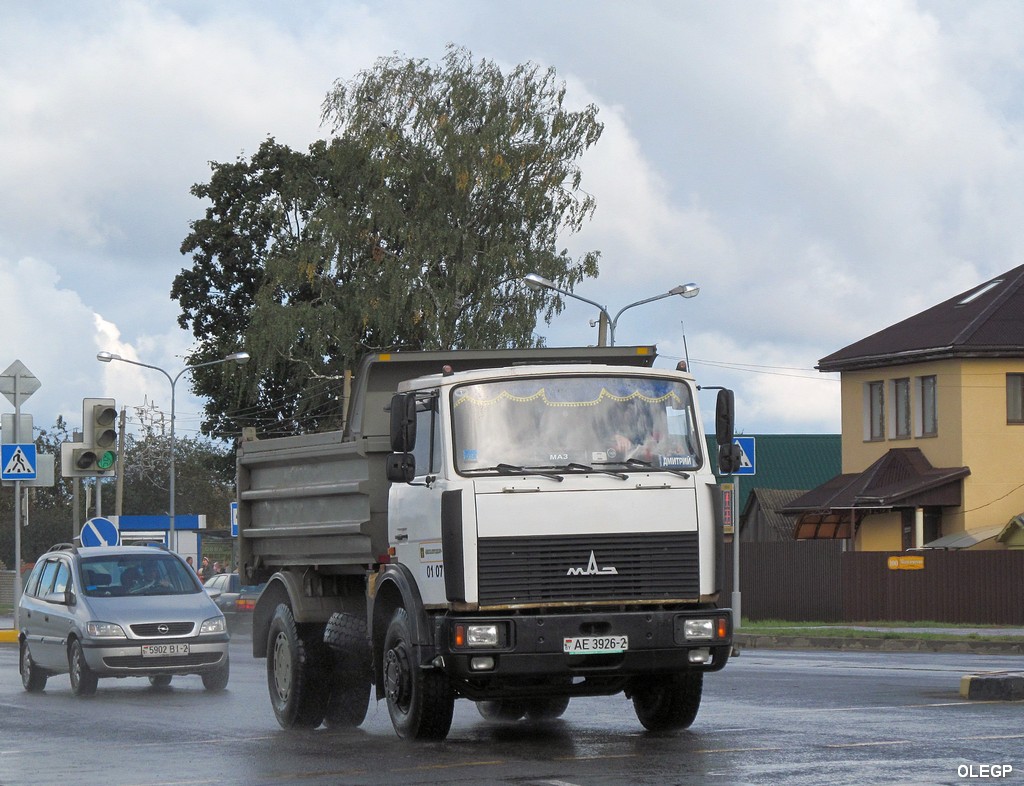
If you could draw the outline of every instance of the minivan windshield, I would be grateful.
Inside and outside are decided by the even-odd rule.
[[[511,379],[460,386],[453,390],[452,401],[456,471],[467,474],[531,471],[558,474],[594,470],[622,472],[654,469],[680,471],[700,468],[703,459],[690,388],[680,380],[631,376],[580,375]]]
[[[175,595],[201,592],[202,588],[193,572],[183,563],[172,555],[154,550],[152,554],[111,555],[81,558],[82,586],[85,595],[95,597],[114,596]]]

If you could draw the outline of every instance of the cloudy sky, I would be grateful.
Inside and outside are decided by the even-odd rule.
[[[687,354],[702,383],[736,388],[739,430],[749,433],[838,433],[838,379],[813,370],[818,358],[1024,262],[1024,3],[824,0],[820,2],[679,2],[419,0],[404,2],[192,2],[2,0],[0,7],[0,371],[20,359],[43,385],[23,406],[45,428],[61,415],[78,427],[83,396],[113,396],[120,404],[169,406],[170,386],[159,372],[94,359],[102,349],[177,372],[190,345],[169,292],[174,275],[189,263],[178,247],[205,206],[189,194],[190,185],[209,180],[209,163],[249,156],[268,135],[300,149],[328,132],[319,123],[319,107],[330,86],[394,52],[439,61],[449,41],[506,67],[528,60],[557,69],[574,104],[596,103],[606,131],[583,161],[584,186],[598,201],[596,217],[568,248],[601,250],[602,273],[575,290],[615,314],[621,307],[691,281],[702,287],[694,300],[675,297],[625,311],[616,330],[616,343],[656,343],[666,365]],[[595,343],[595,309],[577,300],[551,323],[537,328],[552,346]],[[191,398],[185,377],[178,390],[179,431],[198,426],[200,403]]]

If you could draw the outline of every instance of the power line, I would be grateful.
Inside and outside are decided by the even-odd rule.
[[[820,372],[805,368],[737,363],[729,363],[720,361],[696,359],[690,359],[690,365],[702,365],[750,373],[756,373],[817,381],[837,383],[840,381],[838,377],[822,376]],[[800,374],[782,373],[786,371],[814,372],[814,374]],[[675,360],[682,360],[680,358],[667,355],[663,355],[666,359]]]

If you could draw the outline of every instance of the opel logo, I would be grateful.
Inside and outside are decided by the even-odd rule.
[[[157,631],[162,635],[167,635],[170,629],[167,624],[159,624],[157,627]]]

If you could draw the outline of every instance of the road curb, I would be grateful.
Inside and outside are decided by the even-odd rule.
[[[1024,642],[1005,642],[988,639],[981,640],[962,637],[950,639],[925,639],[873,637],[840,637],[818,636],[751,634],[736,632],[733,637],[735,645],[740,648],[759,649],[823,649],[892,652],[942,652],[989,655],[1024,655]]]
[[[967,675],[961,678],[960,687],[960,695],[964,698],[971,700],[996,700],[1009,701],[1024,700],[1024,673],[1011,673],[1002,672],[976,675]]]
[[[13,629],[2,629],[0,632],[0,643],[17,643],[19,632]]]

